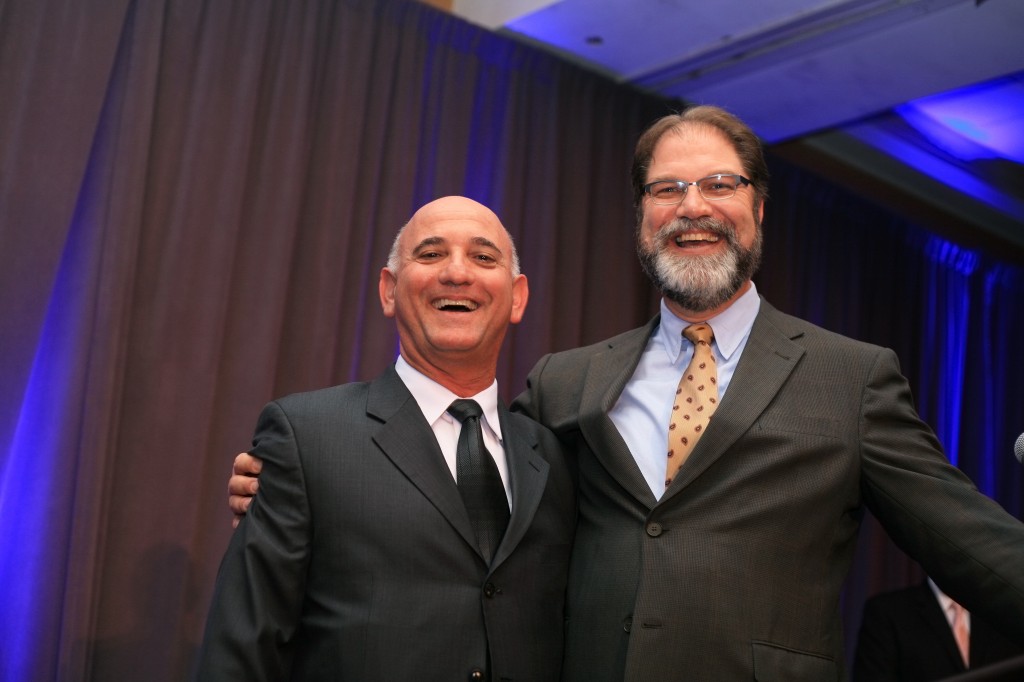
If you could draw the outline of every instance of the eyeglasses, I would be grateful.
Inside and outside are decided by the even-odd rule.
[[[723,200],[733,197],[740,186],[751,185],[751,181],[740,174],[716,174],[691,182],[676,180],[666,180],[649,183],[643,187],[644,192],[652,198],[653,203],[660,205],[675,205],[682,202],[690,185],[696,186],[704,199],[711,201]]]

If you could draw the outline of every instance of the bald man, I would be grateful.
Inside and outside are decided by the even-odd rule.
[[[271,402],[261,413],[251,451],[263,460],[259,495],[231,540],[219,572],[200,658],[200,680],[488,680],[557,681],[562,657],[564,588],[575,521],[575,491],[556,437],[532,420],[512,413],[499,401],[495,373],[499,351],[509,324],[520,322],[529,294],[510,235],[492,211],[465,197],[444,197],[421,208],[399,232],[378,283],[383,314],[395,319],[400,341],[400,358],[375,380],[290,396]],[[454,415],[454,401],[469,399],[479,406],[485,463],[494,484],[485,499],[500,501],[501,525],[481,541],[474,506],[463,493],[471,477],[461,468],[463,425]]]

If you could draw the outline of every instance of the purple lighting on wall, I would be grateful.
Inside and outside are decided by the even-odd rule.
[[[1024,164],[1024,75],[1015,75],[987,83],[916,100],[895,109],[905,120],[935,144],[961,160],[970,161],[980,159],[1001,158]]]

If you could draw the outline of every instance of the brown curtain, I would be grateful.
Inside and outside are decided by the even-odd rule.
[[[233,454],[247,446],[260,406],[285,393],[375,376],[397,353],[393,325],[380,314],[375,283],[394,233],[418,205],[443,194],[467,194],[493,207],[515,236],[532,289],[529,311],[507,340],[498,375],[507,399],[517,393],[529,368],[543,353],[597,340],[643,323],[657,305],[634,257],[628,167],[636,135],[671,106],[412,2],[341,0],[0,0],[0,524],[2,601],[0,663],[5,679],[182,680],[190,671],[219,559],[231,533],[224,488]],[[822,205],[818,217],[798,215],[803,199],[785,202],[781,182],[797,194],[804,175],[780,174],[767,224],[768,258],[759,285],[778,307],[914,355],[928,334],[917,314],[901,314],[923,295],[913,239],[891,236],[904,225],[883,215],[864,234],[819,216],[862,215],[862,204]],[[1017,270],[1000,276],[998,317],[1023,319]],[[893,556],[887,549],[865,558],[855,574],[872,575]],[[1021,427],[1024,415],[999,408],[1004,432]],[[1002,406],[1015,389],[1006,386],[986,399]],[[1021,497],[1017,470],[1006,494]],[[1000,326],[989,343],[1009,345]],[[809,188],[826,202],[832,189]]]
[[[224,488],[233,453],[246,447],[261,404],[284,393],[375,376],[397,353],[394,325],[380,314],[375,282],[395,231],[423,202],[445,194],[468,194],[494,207],[516,237],[533,290],[527,319],[510,335],[499,373],[506,398],[517,393],[530,366],[545,350],[568,347],[636,325],[649,315],[652,297],[634,262],[626,171],[636,134],[667,106],[417,4],[336,0],[91,2],[28,0],[0,4],[1,274],[4,488],[1,524],[12,603],[2,622],[3,670],[32,679],[183,679],[188,675],[220,556],[231,530]]]

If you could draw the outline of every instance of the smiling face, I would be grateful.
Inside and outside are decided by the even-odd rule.
[[[646,194],[642,199],[636,234],[638,254],[644,270],[663,294],[670,309],[685,320],[705,320],[719,313],[749,288],[751,278],[760,263],[763,202],[757,201],[752,187],[742,185],[732,198],[713,201],[706,200],[695,186],[690,186],[679,205],[657,205]],[[747,174],[736,151],[722,132],[711,126],[698,123],[686,123],[664,133],[655,146],[647,171],[646,182],[665,180],[695,181],[716,174]]]
[[[421,208],[399,234],[389,265],[381,271],[379,286],[380,299],[385,316],[396,318],[403,358],[417,370],[461,395],[470,395],[493,382],[499,352],[508,324],[520,322],[528,299],[527,277],[517,273],[512,242],[496,215],[483,205],[463,197],[444,197]]]

